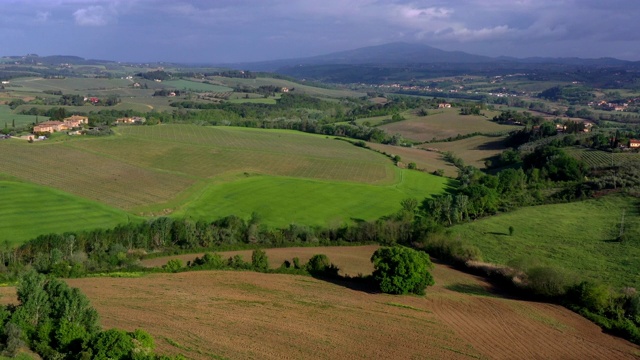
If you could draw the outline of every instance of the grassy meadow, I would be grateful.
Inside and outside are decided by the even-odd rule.
[[[136,220],[136,216],[132,216],[123,211],[102,204],[47,187],[18,182],[0,180],[0,241],[4,244],[7,240],[10,245],[15,245],[41,234],[50,233],[60,233],[68,231],[78,231],[99,228],[111,227],[132,220]]]
[[[21,78],[10,81],[14,85],[19,87],[12,90],[27,91],[42,92],[46,90],[56,90],[61,91],[66,94],[77,94],[82,95],[103,90],[114,89],[125,89],[129,87],[134,83],[130,80],[122,79],[77,78],[54,79],[34,78]]]
[[[373,220],[400,210],[400,203],[403,199],[411,197],[422,199],[431,195],[442,193],[448,186],[451,180],[416,171],[398,169],[401,175],[400,183],[385,186],[339,181],[326,181],[274,176],[250,176],[234,181],[211,185],[195,200],[189,203],[176,212],[176,216],[182,216],[197,219],[235,215],[247,218],[254,212],[259,215],[263,223],[284,228],[292,223],[304,225],[339,225],[356,220]]]
[[[89,92],[111,89],[125,89],[131,86],[132,80],[120,79],[84,78],[47,79],[41,78],[20,78],[12,80],[12,84],[20,87],[13,90],[24,92],[27,91],[42,92],[46,90],[52,90],[61,91],[66,94],[76,94],[85,95]]]
[[[609,196],[591,200],[572,203],[548,205],[524,208],[477,221],[455,226],[452,230],[455,235],[478,247],[482,252],[484,261],[500,264],[507,264],[523,262],[533,265],[546,265],[564,269],[569,276],[578,275],[582,278],[597,280],[615,287],[631,286],[640,289],[640,232],[639,201],[633,197]],[[619,234],[624,210],[624,232],[629,238],[623,242],[614,241]],[[508,226],[513,226],[515,230],[513,236],[508,235]]]

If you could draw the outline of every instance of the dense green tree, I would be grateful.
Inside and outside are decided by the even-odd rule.
[[[481,184],[474,184],[463,189],[462,193],[467,196],[469,200],[468,211],[473,214],[474,219],[488,214],[492,214],[496,212],[499,204],[500,198],[496,190]]]
[[[127,332],[117,329],[110,329],[97,334],[92,340],[90,346],[92,350],[92,358],[96,360],[125,359],[130,358],[132,352],[135,346],[132,338]]]
[[[375,269],[372,277],[376,280],[382,292],[394,294],[424,294],[426,287],[434,284],[434,280],[430,272],[433,266],[427,254],[410,248],[398,246],[392,247],[383,247],[379,249],[372,255],[371,260]]]
[[[45,290],[45,285],[47,280],[45,276],[37,273],[33,270],[21,277],[16,289],[18,300],[21,304],[13,314],[10,321],[19,327],[24,333],[27,339],[32,339],[38,328],[44,324],[49,318],[51,311],[51,304],[49,296]]]
[[[571,181],[582,180],[585,166],[583,163],[568,155],[562,149],[551,146],[544,146],[538,148],[533,152],[524,157],[523,162],[523,166],[525,170],[529,170],[538,169],[542,172],[543,176],[554,181]]]

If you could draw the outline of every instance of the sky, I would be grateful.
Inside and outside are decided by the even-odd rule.
[[[246,62],[305,57],[398,41],[429,45],[445,50],[458,50],[480,55],[526,57],[536,56],[597,58],[608,57],[640,61],[640,0],[426,0],[422,1],[388,0],[214,0],[206,1],[156,0],[0,0],[0,55],[74,55],[86,58],[136,62],[159,61],[190,63],[217,63]]]

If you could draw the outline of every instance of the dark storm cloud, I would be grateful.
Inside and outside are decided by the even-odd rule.
[[[330,0],[316,1],[273,0],[169,1],[138,0],[120,1],[93,0],[8,0],[0,14],[0,30],[2,34],[0,45],[3,54],[23,54],[29,52],[48,54],[75,54],[87,57],[126,60],[157,60],[203,62],[247,61],[306,56],[396,41],[418,42],[450,50],[459,50],[486,55],[612,57],[640,60],[639,21],[640,1],[616,0],[606,2],[593,0],[485,0],[431,1]]]

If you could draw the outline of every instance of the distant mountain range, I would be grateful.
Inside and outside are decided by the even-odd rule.
[[[301,66],[350,65],[406,66],[420,64],[449,64],[453,65],[466,64],[545,64],[612,67],[619,66],[635,66],[640,67],[640,61],[635,62],[606,57],[597,59],[540,57],[518,58],[505,56],[493,57],[472,54],[461,51],[447,51],[423,44],[416,44],[401,42],[396,42],[381,45],[365,47],[322,55],[310,57],[254,62],[247,62],[220,64],[194,64],[166,63],[187,66],[216,66],[257,71],[276,71],[280,69]],[[86,59],[76,56],[63,55],[39,56],[35,54],[29,54],[25,56],[4,56],[2,59],[20,61],[24,63],[40,63],[51,65],[66,63],[80,65],[90,65],[108,63],[114,63],[114,60],[104,60]]]
[[[635,65],[640,67],[640,62],[633,62],[610,58],[593,59],[540,57],[520,58],[502,56],[498,57],[481,56],[460,51],[447,51],[421,44],[413,44],[401,42],[395,42],[382,45],[366,47],[311,57],[246,63],[223,64],[226,66],[256,71],[276,71],[286,68],[298,66],[347,65],[378,65],[383,66],[398,65],[433,64],[502,64],[506,63],[517,64],[549,64],[587,66],[600,66],[605,67]]]

